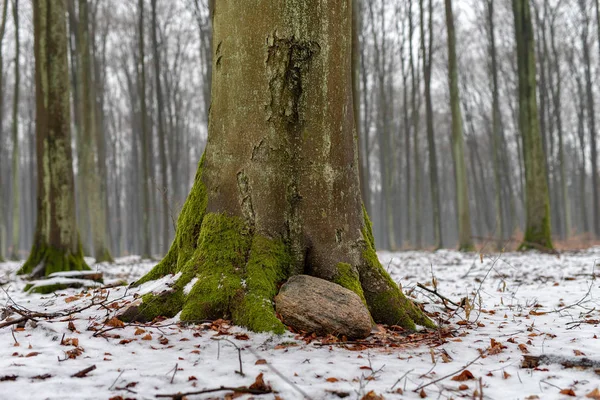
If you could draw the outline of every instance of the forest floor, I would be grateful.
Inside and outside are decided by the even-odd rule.
[[[137,288],[71,289],[48,295],[29,295],[23,292],[26,282],[14,275],[20,263],[0,263],[0,399],[130,399],[183,398],[176,394],[212,390],[216,391],[186,397],[190,399],[249,397],[269,399],[363,399],[399,398],[558,399],[575,397],[600,399],[600,279],[596,263],[600,258],[600,247],[554,255],[536,253],[462,254],[455,251],[380,253],[380,260],[396,281],[434,316],[442,329],[409,335],[394,327],[378,327],[367,340],[347,343],[335,338],[318,338],[290,333],[283,335],[255,334],[222,321],[187,327],[178,325],[176,318],[143,325],[122,324],[112,316],[139,295],[166,283],[167,279]],[[124,279],[130,282],[144,274],[154,263],[131,257],[119,259],[115,264],[97,264],[92,267],[104,273],[105,284]],[[524,356],[544,356],[536,368],[522,368]],[[592,367],[565,368],[582,362]],[[459,305],[444,304],[438,294]],[[27,323],[10,323],[23,316]],[[19,310],[7,318],[7,310]],[[217,391],[222,386],[238,389]]]

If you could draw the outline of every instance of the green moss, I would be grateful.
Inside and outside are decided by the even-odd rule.
[[[203,221],[197,248],[198,270],[198,280],[190,292],[183,308],[181,316],[182,320],[192,320],[215,319],[229,316],[232,298],[242,296],[243,288],[241,276],[245,268],[247,258],[251,243],[251,236],[244,221],[240,218],[221,214],[210,213],[205,216]]]
[[[363,291],[360,281],[359,275],[355,268],[351,265],[346,263],[337,263],[337,274],[332,281],[343,287],[350,290],[355,293],[360,297],[364,304],[366,304],[366,302]]]
[[[176,236],[167,254],[160,263],[155,266],[152,270],[143,277],[133,284],[137,286],[149,281],[155,280],[167,275],[182,271],[186,268],[186,265],[193,255],[197,247],[204,216],[206,211],[207,201],[206,189],[202,179],[202,174],[205,156],[203,155],[198,167],[193,186],[179,215],[177,225]]]
[[[114,263],[114,260],[109,250],[105,247],[103,249],[98,252],[97,253],[96,262],[100,263],[101,262]]]
[[[459,247],[458,251],[463,252],[472,252],[476,251],[476,250],[474,245],[469,243]]]
[[[181,310],[185,300],[185,297],[182,289],[159,294],[149,293],[142,296],[143,301],[138,310],[141,318],[132,318],[135,320],[151,321],[158,316],[162,316],[168,318],[172,318]]]
[[[34,274],[33,278],[47,276],[55,272],[74,271],[90,270],[89,266],[85,263],[81,249],[76,253],[54,248],[46,244],[41,246],[34,246],[28,259],[17,274]],[[43,264],[43,268],[37,268]]]
[[[276,316],[273,305],[273,299],[277,293],[278,283],[288,279],[292,262],[290,254],[283,241],[271,239],[256,235],[253,239],[246,270],[246,278],[245,282],[246,292],[238,307],[234,307],[233,318],[237,323],[257,332],[270,331],[276,333],[284,333],[286,328]]]
[[[409,330],[416,330],[416,324],[434,329],[437,326],[413,303],[407,299],[398,286],[382,266],[373,247],[367,242],[362,254],[366,264],[365,266],[366,276],[361,276],[361,278],[371,281],[370,285],[363,284],[364,295],[370,312],[375,322],[391,325],[397,325]],[[367,238],[369,233],[366,227],[363,231],[363,235]],[[372,287],[372,290],[366,290],[365,287]],[[371,282],[378,282],[374,287]]]
[[[365,227],[363,230],[363,236],[367,242],[368,245],[374,249],[376,248],[375,243],[375,242],[372,230],[372,223],[369,217],[366,209],[364,205],[364,203],[362,206],[364,222],[365,223]]]

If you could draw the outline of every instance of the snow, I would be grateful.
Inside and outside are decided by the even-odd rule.
[[[427,311],[439,314],[439,322],[448,333],[441,344],[435,340],[425,340],[393,347],[384,344],[379,346],[319,345],[321,339],[303,341],[291,332],[281,336],[251,333],[223,322],[193,326],[178,326],[175,319],[161,321],[152,326],[125,325],[100,334],[92,329],[111,329],[106,324],[120,308],[144,292],[165,290],[175,278],[167,277],[138,288],[70,289],[49,295],[27,294],[22,291],[26,283],[14,274],[21,263],[0,263],[0,282],[6,282],[0,291],[0,324],[7,322],[1,308],[16,307],[24,311],[63,314],[54,318],[37,318],[36,324],[29,321],[23,329],[12,326],[0,328],[0,399],[101,399],[118,398],[153,399],[158,394],[170,394],[229,386],[250,386],[260,372],[281,399],[339,399],[345,393],[348,399],[359,399],[371,391],[386,398],[421,398],[415,389],[437,379],[449,377],[423,388],[428,399],[471,397],[481,382],[485,399],[568,398],[559,390],[571,388],[579,398],[600,387],[600,377],[592,369],[567,369],[558,364],[540,365],[537,370],[520,368],[524,348],[531,355],[545,354],[559,357],[600,359],[598,285],[596,264],[600,257],[600,247],[583,251],[564,253],[559,257],[535,252],[524,254],[462,254],[455,251],[380,253],[382,264],[405,291],[424,303]],[[105,282],[124,280],[132,283],[156,263],[130,257],[92,266],[104,274]],[[439,293],[457,303],[468,296],[471,310],[468,317],[463,309],[453,312],[444,308],[438,297],[417,287],[417,282],[434,291],[433,277]],[[462,382],[450,379],[466,367],[476,379]],[[371,344],[391,333],[380,328],[366,341]],[[227,392],[216,392],[187,398],[223,398]],[[71,375],[93,365],[97,367],[82,379]],[[67,317],[66,312],[89,306],[92,301],[97,304]],[[237,346],[240,350],[244,377],[240,373]],[[274,393],[254,398],[274,399]],[[33,378],[50,373],[47,379]],[[78,356],[75,345],[83,351]],[[469,389],[457,390],[463,384]],[[490,347],[493,338],[497,346]]]

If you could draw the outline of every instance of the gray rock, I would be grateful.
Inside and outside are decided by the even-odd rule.
[[[331,334],[339,336],[343,335],[349,338],[365,338],[370,334],[372,326],[370,313],[357,294],[332,282],[306,275],[297,275],[290,278],[281,288],[279,293],[275,298],[276,310],[285,324],[297,330],[322,335]]]

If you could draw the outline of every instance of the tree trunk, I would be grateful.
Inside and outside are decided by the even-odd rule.
[[[176,238],[168,254],[140,283],[178,272],[182,273],[168,294],[144,296],[139,315],[149,319],[157,315],[173,316],[181,310],[181,320],[188,321],[229,317],[236,323],[257,331],[283,332],[285,328],[275,315],[272,304],[279,283],[296,274],[307,274],[335,282],[354,291],[365,301],[375,322],[395,324],[414,330],[416,324],[434,326],[420,310],[405,297],[377,260],[369,222],[360,198],[357,148],[354,126],[351,71],[352,63],[351,0],[335,0],[324,8],[319,0],[305,0],[291,3],[262,1],[246,6],[236,0],[219,0],[214,12],[214,34],[215,52],[212,88],[213,94],[207,147],[197,172],[193,188],[180,215]],[[188,295],[183,289],[194,277],[198,278]],[[230,35],[232,25],[237,35]]]
[[[18,0],[13,0],[13,16],[15,32],[15,49],[14,72],[15,76],[12,117],[12,141],[13,143],[12,154],[12,245],[11,258],[15,260],[20,259],[19,251],[20,249],[20,217],[21,211],[20,188],[20,175],[19,171],[20,163],[19,150],[18,123],[20,73],[20,52],[19,23]]]
[[[414,162],[415,186],[415,238],[414,242],[417,249],[422,248],[422,183],[421,179],[422,175],[422,166],[420,160],[419,135],[419,131],[420,111],[419,113],[420,100],[416,101],[420,91],[418,71],[418,66],[415,66],[413,51],[413,44],[414,30],[412,6],[413,2],[409,0],[409,59],[411,78],[411,122],[413,134]]]
[[[66,1],[38,0],[33,5],[36,88],[36,124],[38,176],[37,201],[38,205],[38,215],[33,246],[29,258],[18,273],[36,277],[60,271],[89,269],[84,260],[76,224],[75,209],[74,180],[72,164],[70,125],[70,104],[67,51],[66,10]]]
[[[452,152],[455,165],[455,176],[456,186],[459,246],[460,251],[474,251],[471,229],[471,220],[470,216],[466,166],[465,162],[463,128],[463,124],[460,106],[460,98],[458,82],[458,69],[456,53],[456,38],[454,24],[454,20],[451,0],[445,0],[446,22],[448,34],[449,81],[450,102],[452,115]]]
[[[139,93],[141,113],[140,117],[141,125],[141,130],[142,180],[142,234],[142,247],[141,252],[143,258],[151,258],[150,218],[150,198],[152,195],[150,192],[150,186],[149,143],[151,139],[148,129],[146,94],[145,50],[144,37],[144,0],[139,0],[138,6],[139,18],[138,28],[139,40],[139,44],[138,48],[139,52]]]
[[[431,93],[432,60],[433,46],[433,11],[432,0],[429,0],[428,13],[428,45],[425,44],[425,14],[423,4],[424,0],[420,0],[420,18],[421,40],[421,51],[423,55],[423,70],[425,89],[426,121],[427,127],[427,138],[429,154],[430,182],[430,186],[432,205],[434,244],[436,249],[443,248],[441,222],[441,213],[439,189],[440,188],[438,176],[437,163],[437,156],[435,144],[434,121]]]
[[[519,125],[523,143],[523,155],[525,163],[526,217],[526,228],[523,242],[519,248],[527,249],[537,245],[552,249],[549,196],[544,158],[544,154],[540,129],[536,97],[536,69],[534,47],[534,35],[529,4],[528,0],[512,0],[515,25],[517,51],[519,86]]]
[[[108,248],[105,213],[101,189],[102,183],[100,177],[99,164],[105,161],[100,159],[98,151],[102,137],[102,133],[97,132],[96,113],[96,100],[91,58],[88,0],[79,0],[79,10],[78,33],[79,41],[78,45],[80,76],[79,86],[81,87],[82,125],[82,141],[78,144],[82,147],[81,152],[83,156],[84,174],[82,182],[89,202],[81,207],[88,208],[91,223],[92,241],[92,253],[98,262],[109,262],[113,260]]]
[[[6,225],[7,221],[4,221],[5,205],[8,199],[4,197],[4,191],[0,191],[0,261],[4,261],[4,253],[6,242]],[[2,128],[4,121],[4,86],[3,57],[3,52],[0,51],[0,140],[3,140]],[[2,7],[2,14],[0,22],[0,49],[2,48],[3,39],[4,39],[6,25],[8,0],[3,0]],[[0,187],[2,187],[2,173],[0,173]]]
[[[152,27],[152,38],[153,54],[155,74],[155,83],[158,126],[158,135],[161,171],[161,189],[163,192],[162,198],[163,202],[162,223],[162,240],[161,251],[167,252],[169,244],[169,233],[170,229],[169,220],[168,185],[166,148],[165,127],[165,122],[163,112],[163,96],[161,83],[160,62],[157,34],[158,27],[157,26],[156,0],[151,0]]]

